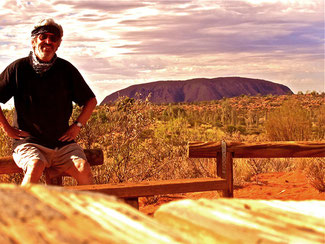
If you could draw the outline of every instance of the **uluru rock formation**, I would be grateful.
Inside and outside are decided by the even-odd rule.
[[[194,102],[216,100],[243,95],[266,95],[270,94],[275,95],[280,95],[291,94],[293,93],[287,86],[269,81],[264,80],[239,77],[222,77],[218,78],[199,78],[187,80],[163,81],[152,82],[143,84],[134,85],[111,94],[106,97],[101,103],[101,105],[113,102],[119,97],[124,96],[135,98],[139,94],[141,99],[146,98],[150,93],[150,101],[154,103],[169,103],[190,102]]]

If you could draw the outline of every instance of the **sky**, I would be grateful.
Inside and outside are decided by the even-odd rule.
[[[132,85],[162,80],[184,80],[194,78],[210,78],[234,76],[263,79],[288,86],[294,93],[312,91],[325,92],[324,67],[324,0],[192,0],[158,0],[154,1],[120,0],[92,0],[67,1],[63,0],[0,0],[0,73],[15,59],[27,56],[31,49],[30,34],[34,24],[42,18],[51,17],[64,27],[63,41],[56,55],[69,61],[77,67],[96,95],[99,103],[109,94]]]

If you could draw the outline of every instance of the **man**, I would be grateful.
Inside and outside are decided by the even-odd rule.
[[[9,65],[0,76],[0,102],[5,103],[14,96],[15,112],[13,127],[9,124],[0,107],[0,122],[5,133],[14,140],[14,145],[13,157],[15,162],[25,173],[22,185],[29,183],[38,183],[44,171],[47,179],[53,178],[65,173],[75,178],[79,184],[93,184],[93,179],[89,165],[82,149],[74,140],[77,136],[81,128],[88,120],[97,103],[95,96],[75,67],[67,61],[57,57],[56,52],[62,42],[63,28],[52,19],[44,19],[37,24],[31,32],[32,40],[32,50],[28,57],[19,59]],[[72,101],[83,107],[75,122],[69,125],[69,121],[73,106]]]

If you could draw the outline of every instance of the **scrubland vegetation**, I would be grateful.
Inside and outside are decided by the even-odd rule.
[[[98,106],[90,119],[78,137],[78,142],[85,148],[101,148],[105,156],[104,165],[93,168],[96,183],[100,183],[185,178],[212,176],[216,175],[215,159],[188,159],[187,154],[187,141],[218,141],[223,139],[227,140],[248,142],[271,141],[284,141],[325,140],[325,94],[313,93],[281,96],[243,96],[208,102],[160,105],[156,105],[146,101],[128,98],[122,98],[114,104]],[[235,159],[234,177],[235,185],[242,185],[251,180],[259,173],[281,171],[289,171],[297,169],[304,170],[310,180],[311,184],[320,191],[325,191],[325,182],[324,159]],[[0,156],[11,155],[11,140],[1,133],[0,138]],[[9,176],[5,175],[0,178],[4,182],[14,182],[19,183],[21,176]],[[4,112],[8,118],[12,118],[13,110]],[[64,184],[75,184],[72,179],[66,178]],[[81,108],[75,107],[73,117],[77,116]]]

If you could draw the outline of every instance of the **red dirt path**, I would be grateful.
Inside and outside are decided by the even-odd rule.
[[[244,187],[234,190],[234,197],[237,198],[256,199],[275,200],[325,200],[325,192],[321,193],[310,185],[305,175],[300,170],[295,172],[288,172],[266,173],[258,175],[258,179],[257,183],[254,177],[251,182],[247,183]],[[146,198],[140,198],[140,211],[152,216],[160,205],[172,201],[183,199],[196,199],[203,198],[214,199],[219,198],[219,194],[214,191],[212,192],[204,192],[181,194],[177,194],[159,197],[157,202],[150,204]]]

